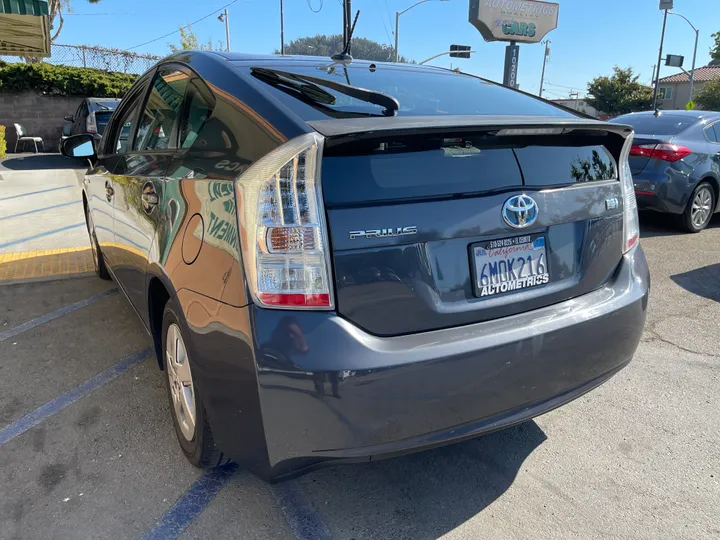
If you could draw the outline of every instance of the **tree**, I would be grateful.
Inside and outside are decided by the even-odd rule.
[[[712,81],[705,83],[699,91],[694,96],[696,102],[702,109],[707,110],[720,111],[720,78]]]
[[[613,75],[609,77],[605,76],[595,78],[588,85],[588,91],[589,97],[585,100],[593,107],[612,116],[650,109],[652,105],[652,88],[638,82],[639,75],[634,75],[632,68],[622,69],[615,65]]]
[[[710,47],[710,52],[712,60],[710,65],[720,65],[720,32],[716,32],[710,36],[714,39],[714,44]]]
[[[63,10],[70,13],[72,10],[70,0],[49,0],[48,3],[50,27],[51,31],[55,29],[55,21],[56,17],[59,18],[59,23],[55,32],[51,37],[51,41],[55,41],[59,35],[64,23]],[[86,0],[93,5],[101,0]]]
[[[341,34],[329,35],[320,35],[304,37],[289,42],[285,47],[285,53],[289,55],[304,55],[328,57],[343,50],[343,38]],[[351,53],[354,58],[375,61],[393,61],[395,54],[394,47],[382,44],[366,38],[357,37],[352,39],[351,48]],[[399,61],[408,63],[412,61],[404,57],[400,57]],[[280,54],[276,49],[275,53]]]
[[[179,27],[180,37],[180,41],[179,46],[168,42],[168,45],[172,52],[176,52],[184,50],[222,50],[222,46],[220,42],[218,42],[217,48],[214,48],[211,39],[206,43],[199,43],[197,36],[190,25],[186,25],[185,27]]]

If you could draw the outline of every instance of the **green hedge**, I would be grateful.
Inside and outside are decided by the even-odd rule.
[[[7,142],[5,138],[5,133],[6,129],[4,125],[0,125],[0,158],[2,158],[6,157],[6,148]]]
[[[136,75],[110,72],[94,69],[55,65],[44,63],[10,63],[0,62],[0,91],[7,92],[18,92],[33,91],[51,94],[101,97],[122,97],[129,89],[137,77]]]

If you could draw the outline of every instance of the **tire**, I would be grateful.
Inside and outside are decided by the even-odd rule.
[[[95,272],[99,278],[110,281],[111,277],[104,260],[96,235],[91,216],[86,212],[86,222],[94,265]]]
[[[683,230],[692,233],[697,233],[705,229],[712,217],[716,204],[716,197],[713,187],[707,182],[700,182],[693,191],[689,199],[687,207],[680,217],[680,224]]]
[[[181,310],[174,299],[170,299],[164,309],[162,332],[162,360],[165,372],[164,377],[173,424],[179,444],[188,461],[198,468],[214,468],[225,464],[229,461],[216,445],[207,417],[200,392],[192,376],[192,368],[185,339],[183,335],[185,326]],[[178,349],[168,345],[178,338],[184,350],[184,356],[178,353]],[[174,351],[168,354],[169,347]]]

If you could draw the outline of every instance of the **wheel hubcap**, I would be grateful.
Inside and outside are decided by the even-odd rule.
[[[691,216],[692,223],[697,227],[703,226],[709,218],[712,210],[711,208],[712,204],[712,195],[707,187],[702,187],[696,194],[692,203]]]
[[[195,429],[196,410],[194,390],[188,356],[178,325],[173,323],[168,329],[166,341],[166,368],[175,415],[181,431],[186,440],[191,441],[194,435]]]

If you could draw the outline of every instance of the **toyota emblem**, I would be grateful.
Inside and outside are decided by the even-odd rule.
[[[504,204],[502,210],[502,215],[505,222],[513,228],[525,228],[531,226],[536,220],[538,216],[538,206],[534,199],[524,194],[511,197]]]

